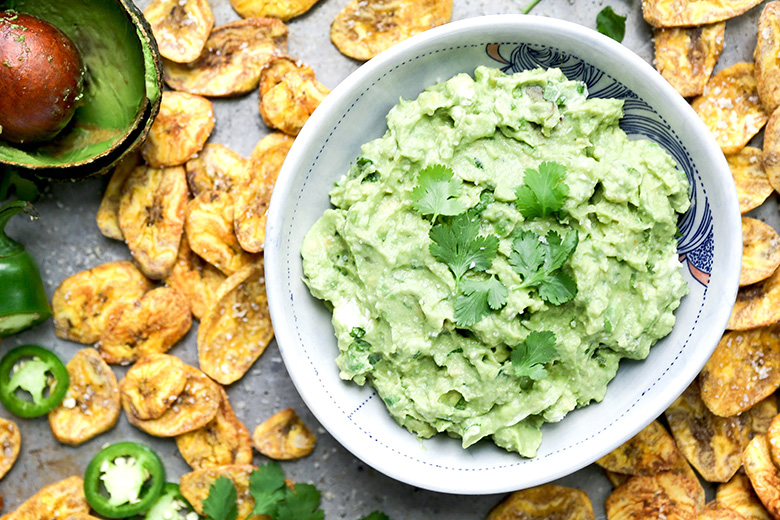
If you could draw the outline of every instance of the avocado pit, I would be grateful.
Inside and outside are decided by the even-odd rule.
[[[75,112],[82,95],[84,86],[84,66],[79,52],[72,40],[62,31],[50,23],[34,16],[13,11],[0,12],[0,90],[3,94],[0,98],[0,139],[20,144],[33,143],[51,140],[69,123]]]

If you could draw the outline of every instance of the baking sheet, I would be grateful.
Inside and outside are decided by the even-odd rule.
[[[246,376],[227,390],[238,418],[251,430],[271,414],[292,406],[319,438],[313,455],[298,461],[281,463],[287,477],[297,482],[314,483],[322,492],[322,506],[326,519],[357,519],[377,509],[387,514],[392,520],[483,518],[504,495],[454,496],[417,489],[383,476],[358,460],[326,433],[306,408],[288,376],[275,342],[271,344]],[[109,261],[131,258],[125,244],[102,237],[96,226],[95,215],[108,177],[76,183],[51,184],[36,205],[42,216],[36,223],[20,217],[13,218],[6,231],[20,240],[38,260],[49,297],[61,280],[72,274]],[[188,470],[172,439],[152,438],[129,425],[123,414],[114,429],[76,448],[60,445],[53,439],[46,418],[27,420],[15,419],[22,433],[22,450],[16,464],[0,484],[0,491],[5,501],[3,512],[11,511],[42,486],[82,472],[91,458],[105,444],[125,440],[136,440],[151,445],[164,459],[169,481],[175,481]],[[329,40],[329,24],[349,0],[322,0],[306,14],[287,23],[290,30],[288,48],[289,54],[306,62],[316,71],[317,79],[331,89],[361,64],[340,54]],[[650,63],[653,53],[652,30],[642,19],[640,0],[541,0],[531,14],[566,19],[595,29],[597,12],[608,5],[627,18],[625,45]],[[256,92],[234,100],[214,100],[216,125],[209,141],[223,144],[247,157],[259,139],[268,132],[259,115]],[[727,23],[725,47],[716,70],[740,61],[751,61],[760,6]],[[51,348],[65,361],[85,346],[57,339],[50,321],[34,329],[2,341],[2,352],[20,344],[35,343]],[[603,503],[611,487],[599,468],[592,465],[557,482],[585,490],[591,498],[597,518],[605,518]],[[526,4],[526,0],[454,0],[453,20],[489,14],[518,13]],[[197,366],[196,325],[170,352]],[[210,0],[217,26],[238,18],[227,0]],[[778,215],[775,197],[752,214],[777,227]],[[267,460],[255,452],[255,465]],[[119,379],[126,369],[114,367]],[[136,0],[141,9],[149,0]],[[4,409],[0,415],[12,418]]]

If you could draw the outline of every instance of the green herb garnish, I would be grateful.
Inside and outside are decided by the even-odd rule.
[[[456,282],[460,281],[468,270],[483,272],[489,269],[498,250],[499,240],[495,235],[479,236],[479,222],[468,213],[462,213],[447,222],[433,226],[430,231],[429,236],[433,242],[430,246],[430,252],[438,260],[446,264],[455,276]]]
[[[544,161],[539,166],[538,170],[530,169],[525,169],[524,184],[516,189],[516,199],[515,203],[518,209],[526,219],[545,217],[558,211],[562,208],[569,189],[563,180],[566,170],[563,165],[550,161]]]
[[[556,347],[556,338],[553,332],[547,331],[533,331],[526,337],[525,341],[517,345],[512,351],[511,356],[511,360],[515,373],[519,377],[528,377],[535,381],[543,379],[548,375],[544,365],[556,359],[558,355]]]
[[[462,182],[460,178],[456,177],[450,168],[438,164],[424,168],[419,173],[417,179],[417,185],[412,192],[413,207],[423,215],[431,215],[434,223],[439,215],[454,216],[466,211],[466,206],[457,197],[461,194]]]
[[[623,16],[616,13],[611,6],[607,6],[598,13],[596,21],[597,25],[596,26],[597,31],[621,43],[625,35],[626,16]]]
[[[508,293],[507,288],[493,275],[486,279],[480,279],[464,278],[460,284],[460,292],[456,297],[454,304],[454,315],[457,325],[468,326],[472,325],[488,314],[490,310],[498,310],[506,304]]]
[[[554,231],[549,231],[544,237],[532,231],[524,231],[519,233],[513,241],[513,250],[509,260],[511,267],[523,278],[521,286],[536,288],[541,298],[554,305],[560,305],[574,298],[577,292],[576,282],[567,274],[561,270],[565,262],[570,258],[578,243],[578,234],[576,230],[572,230],[562,238]]]
[[[220,476],[210,485],[208,496],[203,502],[203,513],[213,520],[236,520],[238,515],[237,500],[237,491],[233,482],[224,476]]]

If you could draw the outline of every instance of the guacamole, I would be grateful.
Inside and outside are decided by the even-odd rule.
[[[360,155],[330,193],[332,205],[307,233],[302,248],[304,279],[312,294],[329,305],[340,352],[336,359],[342,379],[373,386],[397,422],[424,439],[442,432],[461,438],[465,448],[486,437],[499,446],[532,458],[540,445],[542,423],[560,421],[568,411],[602,399],[621,358],[644,359],[653,344],[673,330],[674,311],[687,291],[676,252],[677,216],[689,208],[688,181],[667,153],[653,141],[629,139],[619,127],[623,103],[616,99],[588,99],[585,84],[568,80],[559,69],[531,70],[510,75],[482,66],[426,89],[416,100],[402,100],[388,113],[386,135],[363,145]]]

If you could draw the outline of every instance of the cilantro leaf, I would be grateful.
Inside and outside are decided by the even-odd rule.
[[[310,484],[295,484],[294,489],[284,488],[285,497],[284,501],[279,504],[278,512],[274,520],[323,520],[324,516],[324,511],[319,508],[321,493],[316,487]]]
[[[508,289],[494,276],[484,279],[464,278],[459,286],[461,292],[456,297],[454,305],[454,315],[456,323],[461,326],[471,326],[489,313],[489,309],[497,310],[507,303]]]
[[[219,476],[210,486],[207,498],[203,502],[203,513],[213,520],[236,520],[238,515],[237,500],[237,491],[233,481],[223,476]]]
[[[483,271],[489,269],[497,253],[499,241],[495,235],[479,236],[479,222],[468,213],[463,213],[448,222],[436,225],[431,228],[429,235],[433,243],[429,246],[431,254],[438,260],[447,264],[458,283],[468,270]]]
[[[625,35],[626,16],[623,16],[616,13],[611,6],[607,6],[598,13],[596,20],[596,27],[597,31],[621,43]]]
[[[283,471],[277,463],[269,463],[259,467],[250,473],[249,480],[249,491],[255,501],[253,515],[260,515],[265,514],[275,518],[279,504],[284,498],[285,481]]]
[[[557,358],[556,338],[553,332],[547,331],[533,331],[526,337],[525,341],[519,344],[512,350],[511,357],[511,362],[518,377],[528,377],[535,381],[541,380],[547,376],[547,372],[544,365]]]
[[[379,511],[373,511],[373,512],[366,516],[359,520],[390,520],[388,516],[384,513]]]
[[[417,179],[418,184],[412,192],[413,207],[423,215],[431,215],[434,222],[439,215],[454,216],[467,210],[465,204],[457,199],[461,192],[462,184],[461,178],[453,177],[453,171],[448,167],[437,164],[425,168],[419,172]]]
[[[522,278],[521,287],[532,287],[537,289],[541,298],[554,305],[560,305],[574,298],[577,292],[576,282],[568,275],[560,270],[573,253],[578,243],[578,234],[576,230],[572,230],[562,238],[554,231],[550,231],[543,237],[532,231],[524,231],[519,233],[513,241],[513,250],[508,261],[512,267]]]
[[[526,219],[544,217],[558,211],[562,208],[569,189],[563,180],[566,170],[563,165],[549,161],[545,161],[539,164],[538,170],[526,169],[522,185],[516,189],[516,199],[515,203],[518,209]]]

